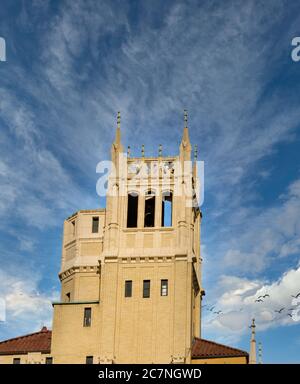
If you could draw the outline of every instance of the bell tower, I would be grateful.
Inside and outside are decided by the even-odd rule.
[[[201,285],[200,231],[201,215],[196,196],[195,189],[199,182],[197,174],[197,163],[191,161],[192,148],[189,137],[187,112],[185,110],[183,133],[178,156],[163,156],[163,150],[160,144],[157,157],[148,157],[143,144],[140,157],[130,157],[130,147],[125,155],[121,141],[121,118],[118,112],[116,135],[111,149],[112,167],[108,181],[103,247],[99,260],[101,266],[100,289],[100,362],[131,363],[165,363],[176,362],[189,363],[191,359],[191,349],[194,337],[200,337],[200,315]]]

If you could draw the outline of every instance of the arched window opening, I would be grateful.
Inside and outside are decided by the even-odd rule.
[[[162,194],[162,219],[161,226],[164,227],[171,227],[172,225],[172,194],[171,192],[167,192]]]
[[[134,193],[129,193],[128,196],[127,215],[127,227],[130,228],[135,228],[137,227],[138,211],[138,194]]]
[[[155,196],[154,192],[150,191],[149,190],[146,194],[145,199],[145,208],[144,223],[144,227],[154,227],[155,223]]]

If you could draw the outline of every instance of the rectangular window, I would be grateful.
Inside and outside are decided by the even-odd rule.
[[[92,233],[98,233],[99,229],[99,217],[93,217],[92,220]]]
[[[21,362],[20,358],[13,358],[13,364],[20,364]]]
[[[150,280],[144,280],[143,283],[143,298],[150,298]]]
[[[84,308],[84,319],[83,326],[86,327],[90,327],[91,325],[91,308]]]
[[[51,357],[46,357],[45,365],[46,364],[52,364],[53,362],[53,358]]]
[[[125,297],[132,297],[132,281],[130,280],[126,280],[125,283]]]
[[[86,356],[86,364],[93,364],[93,356]]]
[[[162,280],[161,281],[161,296],[168,296],[168,280],[164,279]]]

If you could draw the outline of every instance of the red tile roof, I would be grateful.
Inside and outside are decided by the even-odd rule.
[[[21,354],[26,354],[29,352],[33,352],[50,353],[51,345],[51,338],[52,332],[45,327],[42,327],[41,331],[15,338],[0,342],[0,355]],[[203,339],[195,338],[192,348],[192,359],[203,358],[236,357],[246,357],[248,360],[248,353],[244,351],[217,343]]]
[[[22,354],[26,354],[29,352],[33,352],[50,353],[51,341],[51,336],[52,332],[45,327],[44,327],[38,332],[18,337],[0,342],[0,355]]]
[[[248,353],[244,351],[234,348],[217,343],[207,340],[203,339],[195,338],[192,348],[192,359],[203,358],[209,358],[232,357],[246,357],[248,360]]]

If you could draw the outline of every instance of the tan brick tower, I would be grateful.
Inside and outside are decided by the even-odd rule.
[[[200,209],[195,205],[196,165],[191,165],[191,147],[185,113],[185,125],[178,155],[163,157],[161,147],[157,158],[146,157],[143,148],[141,157],[131,158],[124,154],[121,142],[120,117],[118,113],[116,137],[111,149],[113,167],[109,177],[105,210],[80,211],[65,221],[63,242],[62,263],[60,275],[62,286],[61,302],[54,304],[54,314],[52,344],[52,355],[55,362],[85,362],[86,357],[93,357],[93,362],[138,363],[165,363],[176,362],[189,363],[191,359],[191,348],[194,337],[200,337],[200,295],[201,291],[200,272],[201,265],[200,250]]]

